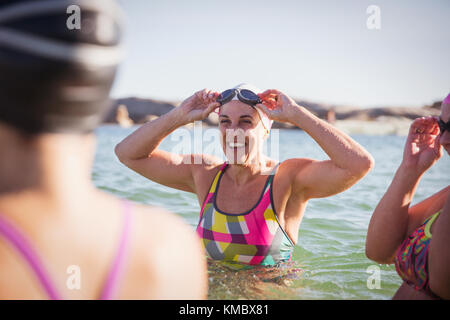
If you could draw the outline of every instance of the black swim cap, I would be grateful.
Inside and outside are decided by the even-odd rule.
[[[35,134],[49,132],[73,132],[78,133],[91,132],[99,123],[110,105],[109,94],[122,54],[120,43],[122,27],[122,13],[113,0],[45,0],[39,1],[1,0],[0,5],[0,121],[8,124],[26,133]]]

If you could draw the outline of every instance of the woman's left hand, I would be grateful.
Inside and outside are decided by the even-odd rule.
[[[278,90],[273,89],[269,89],[258,95],[263,102],[262,104],[257,104],[256,107],[266,113],[271,120],[282,122],[290,122],[294,113],[300,109],[297,103],[291,98],[285,94]]]
[[[422,117],[422,118],[415,119],[411,125],[408,137],[405,145],[402,164],[405,165],[408,170],[413,170],[416,174],[421,174],[433,165],[442,155],[442,149],[439,140],[439,128],[437,120],[433,117]]]

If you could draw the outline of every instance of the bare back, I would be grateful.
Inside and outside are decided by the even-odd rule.
[[[39,199],[17,202],[14,210],[2,211],[3,215],[11,221],[25,234],[40,257],[62,297],[66,299],[97,299],[105,283],[105,278],[112,266],[123,227],[123,207],[120,200],[99,191],[93,198],[80,201],[80,207],[71,208],[69,214],[63,215],[46,209],[45,214],[40,214],[39,206],[30,211],[30,206],[39,203]],[[128,254],[123,276],[119,281],[119,289],[114,299],[196,299],[205,298],[206,292],[205,267],[202,263],[201,249],[192,231],[177,217],[160,209],[152,209],[133,204],[131,232]],[[8,243],[0,237],[0,299],[43,299],[47,298],[35,275],[24,261],[23,257]],[[70,266],[79,268],[80,288],[74,288],[70,284],[73,275]],[[8,207],[6,198],[0,205],[1,208]],[[183,251],[179,250],[179,243],[183,243]]]

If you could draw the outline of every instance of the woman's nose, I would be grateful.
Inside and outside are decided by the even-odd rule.
[[[226,129],[225,135],[227,139],[236,139],[245,138],[245,133],[243,129],[242,131],[242,128],[235,127],[231,127]]]

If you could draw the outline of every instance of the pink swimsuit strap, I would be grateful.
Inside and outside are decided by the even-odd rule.
[[[52,282],[50,277],[36,252],[31,245],[29,240],[14,226],[3,217],[0,214],[0,234],[14,247],[15,247],[28,263],[31,268],[34,272],[45,291],[50,299],[55,300],[61,299],[55,287]]]
[[[45,291],[49,299],[56,300],[62,299],[45,267],[35,249],[31,244],[31,242],[12,222],[8,221],[0,213],[0,236],[2,236],[20,253],[31,268]],[[127,201],[123,201],[124,209],[123,208],[124,217],[124,221],[122,233],[116,255],[99,299],[111,299],[116,291],[118,283],[122,275],[127,250],[130,236],[131,218],[131,204]]]
[[[132,219],[131,210],[131,205],[128,201],[124,201],[124,221],[122,233],[121,238],[119,244],[117,253],[103,288],[100,298],[102,300],[110,300],[117,295],[117,291],[119,282],[123,275],[128,251],[130,247],[131,229],[131,217]]]

